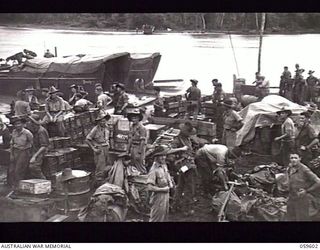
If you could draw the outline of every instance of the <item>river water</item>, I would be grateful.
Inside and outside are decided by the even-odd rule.
[[[189,87],[189,79],[193,78],[198,79],[200,88],[204,94],[212,93],[211,79],[218,78],[223,84],[225,91],[232,92],[233,74],[245,79],[248,85],[254,81],[254,74],[257,70],[259,38],[257,35],[231,35],[232,41],[235,52],[236,61],[233,53],[229,36],[225,34],[208,33],[204,34],[190,33],[165,33],[149,35],[136,34],[135,32],[112,32],[42,29],[20,28],[0,27],[0,57],[4,58],[21,51],[25,48],[34,51],[41,57],[47,48],[53,52],[56,45],[59,56],[69,55],[82,53],[87,54],[105,54],[121,52],[140,53],[148,53],[161,52],[162,58],[155,79],[185,79],[185,87]],[[320,52],[317,47],[320,42],[320,34],[265,35],[263,39],[261,72],[270,82],[271,86],[278,86],[280,76],[284,66],[288,66],[293,74],[295,62],[307,71],[303,75],[307,77],[308,69],[316,70],[315,75],[320,76],[319,60]],[[238,63],[239,75],[238,75],[235,61]]]

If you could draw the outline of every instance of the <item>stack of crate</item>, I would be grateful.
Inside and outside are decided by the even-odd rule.
[[[79,151],[71,146],[71,137],[55,137],[49,139],[49,150],[44,157],[44,161],[43,168],[44,172],[47,177],[51,177],[53,175],[57,172],[62,170],[67,167],[71,168],[75,168],[81,165],[80,157],[79,155]]]
[[[126,118],[121,118],[117,120],[116,124],[114,124],[114,132],[110,141],[113,141],[113,143],[111,143],[111,149],[115,150],[116,151],[124,152],[128,150],[129,137],[130,131],[130,123],[128,119]]]
[[[166,110],[166,116],[171,116],[176,117],[184,115],[186,111],[186,102],[184,101],[182,101],[182,96],[180,95],[175,95],[177,96],[164,97],[164,107]]]
[[[67,119],[64,122],[66,128],[67,134],[69,134],[71,138],[73,146],[74,145],[79,144],[83,144],[87,135],[95,125],[95,119],[97,116],[98,111],[99,110],[96,109],[77,114],[74,115],[74,116]]]
[[[206,101],[201,103],[201,112],[205,117],[207,119],[213,119],[216,112],[215,109],[215,104],[211,101]]]

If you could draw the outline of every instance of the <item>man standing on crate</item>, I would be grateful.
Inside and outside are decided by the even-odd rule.
[[[131,156],[133,165],[143,174],[144,174],[148,173],[145,167],[145,155],[147,140],[147,131],[145,127],[143,126],[141,122],[143,118],[143,115],[140,109],[133,109],[129,110],[129,108],[127,112],[127,117],[130,122],[132,122],[132,125],[130,126],[129,143],[128,152]]]
[[[33,114],[28,118],[30,118],[29,127],[33,135],[33,145],[32,150],[33,154],[31,158],[29,166],[31,178],[44,179],[46,179],[41,169],[41,167],[43,163],[44,156],[48,149],[49,145],[49,135],[47,131],[40,123],[40,119],[39,115],[35,114]]]
[[[101,110],[105,110],[103,111],[107,112],[108,107],[112,101],[111,97],[110,97],[103,92],[103,90],[102,86],[97,86],[95,90],[95,92],[97,96],[97,107]]]
[[[127,107],[129,102],[129,98],[125,91],[125,87],[123,84],[119,83],[117,83],[116,88],[116,97],[117,95],[116,103],[114,103],[115,107],[114,114],[123,115],[124,115],[126,111],[126,107]]]
[[[181,148],[187,145],[188,150],[177,155],[177,159],[174,164],[178,169],[178,181],[176,191],[174,197],[174,203],[173,207],[175,211],[181,210],[182,202],[183,198],[185,198],[185,204],[186,206],[184,211],[185,215],[190,215],[194,214],[194,210],[192,208],[192,204],[196,201],[195,194],[195,184],[196,166],[194,161],[195,153],[192,146],[191,136],[196,134],[196,130],[189,121],[184,124],[179,125],[180,132],[178,136],[174,140],[171,144],[173,148]]]
[[[311,114],[307,111],[302,113],[301,112],[300,120],[297,129],[297,134],[295,140],[296,149],[302,159],[302,163],[308,165],[309,165],[309,163],[312,159],[312,153],[311,148],[315,145],[319,143],[316,132],[310,124],[310,122]]]
[[[33,145],[33,135],[28,129],[24,128],[26,123],[25,118],[14,116],[10,122],[14,125],[14,129],[12,133],[12,138],[10,144],[10,165],[8,169],[7,178],[7,182],[11,187],[16,188],[18,185],[20,180],[27,178],[28,165],[29,165],[31,149]]]
[[[86,137],[86,142],[94,152],[94,160],[96,167],[95,174],[97,183],[98,181],[99,183],[99,177],[101,172],[103,172],[107,170],[107,166],[109,155],[109,150],[110,146],[109,141],[109,134],[110,134],[108,129],[107,122],[111,117],[108,113],[102,110],[100,110],[98,115],[95,121],[96,121],[97,125],[92,129]]]
[[[199,112],[201,99],[201,92],[199,88],[197,87],[198,81],[194,79],[191,79],[190,81],[192,85],[192,86],[188,88],[185,94],[185,96],[188,102],[188,107],[186,116],[187,120],[192,112],[193,116],[193,120],[196,120]]]

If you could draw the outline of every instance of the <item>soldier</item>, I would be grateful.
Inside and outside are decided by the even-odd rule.
[[[146,128],[142,125],[141,120],[142,122],[143,116],[141,110],[137,109],[130,110],[128,109],[127,117],[130,122],[132,122],[132,125],[130,127],[129,144],[128,151],[132,158],[132,162],[137,169],[143,174],[144,174],[148,173],[145,167],[145,155],[147,140],[147,132]]]
[[[287,169],[289,188],[289,198],[287,204],[287,221],[311,221],[311,211],[315,209],[310,209],[316,204],[316,214],[319,210],[318,205],[320,200],[319,193],[320,183],[320,179],[305,165],[301,163],[301,158],[299,154],[295,153],[290,153],[290,162],[288,170]]]
[[[288,83],[292,76],[291,77],[291,72],[289,71],[287,65],[286,67],[285,65],[284,70],[280,78],[281,79],[280,82],[279,91],[279,95],[285,97],[285,95],[286,87]]]
[[[223,105],[225,106],[226,110],[223,115],[223,130],[222,143],[227,146],[229,150],[232,150],[235,146],[236,136],[236,132],[243,126],[242,117],[234,110],[235,106],[233,102],[233,101],[228,99],[224,101]]]
[[[49,90],[49,96],[46,100],[46,104],[45,108],[46,112],[46,116],[44,117],[42,122],[45,124],[52,123],[56,123],[58,130],[59,136],[64,136],[65,134],[65,129],[63,121],[64,116],[63,115],[65,111],[65,105],[64,100],[60,97],[58,95],[59,90],[57,89],[53,86],[51,86]]]
[[[150,201],[151,205],[150,222],[161,222],[166,221],[169,213],[169,197],[170,193],[169,192],[170,188],[173,188],[173,184],[167,167],[166,160],[166,155],[169,153],[170,149],[164,146],[160,146],[153,154],[154,158],[154,161],[148,175],[148,189],[151,193]]]
[[[33,135],[33,143],[32,152],[33,154],[31,158],[29,167],[30,171],[30,174],[32,178],[42,179],[46,179],[42,172],[41,167],[43,163],[44,156],[48,149],[49,145],[49,135],[47,131],[40,123],[40,118],[37,114],[33,114],[28,118],[30,118],[29,127]]]
[[[298,104],[303,105],[305,100],[306,100],[307,85],[305,79],[304,79],[302,74],[304,71],[304,69],[299,69],[296,73],[295,80],[294,78],[293,95],[293,102],[295,102]]]
[[[18,90],[17,96],[19,99],[14,104],[14,112],[16,116],[26,116],[31,114],[31,110],[29,102],[27,100],[26,93],[24,90],[20,90],[19,92]]]
[[[30,106],[31,110],[35,110],[39,109],[39,103],[38,98],[34,95],[35,89],[34,90],[33,86],[30,86],[26,89],[25,89],[27,101],[28,101]]]
[[[107,164],[109,156],[109,150],[110,146],[109,141],[109,136],[110,132],[109,131],[106,123],[111,117],[108,113],[103,110],[100,110],[97,118],[96,119],[96,125],[89,133],[86,138],[86,142],[94,152],[94,158],[96,169],[95,171],[96,181],[99,181],[99,177],[100,173],[106,171],[107,169]]]
[[[78,93],[75,95],[75,99],[74,110],[76,112],[83,112],[88,111],[90,106],[93,105],[90,101],[85,99],[82,94]]]
[[[52,58],[55,56],[48,50],[50,49],[47,49],[44,55],[45,58]]]
[[[28,168],[29,163],[31,154],[31,149],[33,145],[33,135],[28,129],[24,128],[26,123],[26,119],[18,116],[13,116],[11,122],[14,126],[14,131],[13,129],[10,145],[10,165],[8,169],[7,178],[7,182],[12,188],[16,188],[18,185],[20,180],[27,178]]]
[[[214,84],[214,90],[212,98],[212,100],[214,104],[215,121],[217,126],[216,127],[217,137],[220,141],[222,139],[223,129],[223,115],[225,108],[224,110],[223,102],[226,98],[226,95],[222,88],[222,84],[217,82],[217,83]]]
[[[188,108],[186,115],[187,117],[186,116],[187,120],[192,112],[193,116],[193,120],[196,120],[199,112],[201,99],[201,92],[199,88],[197,88],[198,81],[194,79],[191,79],[190,81],[192,85],[192,86],[188,88],[185,94],[187,101],[189,101]]]
[[[229,149],[225,145],[215,144],[206,144],[197,151],[196,154],[195,161],[201,177],[203,188],[204,193],[213,195],[212,182],[214,175],[218,176],[221,185],[223,189],[228,190],[227,182],[228,180],[226,172],[226,168]]]
[[[319,84],[319,79],[317,77],[313,76],[313,73],[316,71],[309,70],[308,75],[309,73],[309,75],[306,80],[307,86],[307,93],[306,100],[308,101],[315,102],[316,92],[317,91],[315,87]]]
[[[174,203],[173,208],[177,211],[181,210],[182,200],[185,197],[186,208],[184,212],[186,216],[194,214],[194,210],[192,208],[193,204],[196,200],[195,195],[195,184],[196,166],[194,160],[195,154],[190,137],[191,136],[196,134],[196,129],[188,122],[179,125],[180,132],[179,134],[172,143],[172,148],[182,148],[187,145],[188,150],[178,154],[178,158],[175,162],[175,166],[179,168],[178,181],[176,191],[174,197]],[[184,196],[181,195],[184,193]]]
[[[301,112],[300,120],[298,124],[297,130],[297,134],[295,139],[296,151],[298,152],[302,159],[302,163],[308,165],[309,163],[312,159],[312,152],[311,150],[313,146],[319,143],[319,140],[318,140],[316,131],[314,130],[310,124],[310,122],[311,114],[307,111],[302,113]]]
[[[154,87],[155,94],[156,96],[156,100],[154,102],[154,116],[159,117],[163,117],[166,111],[164,107],[164,102],[163,98],[160,95],[160,88],[158,87]]]
[[[107,95],[103,93],[103,88],[101,86],[97,86],[95,90],[95,92],[97,96],[97,107],[101,110],[107,111],[108,107],[112,101],[112,99]]]
[[[281,110],[276,112],[279,117],[280,122],[282,122],[281,129],[281,136],[275,138],[274,140],[277,141],[281,141],[281,147],[282,163],[286,166],[288,165],[289,161],[289,154],[295,151],[295,135],[296,133],[294,123],[292,119],[289,117],[292,115],[292,111],[283,107]]]
[[[117,98],[116,100],[114,114],[118,114],[125,115],[126,110],[126,106],[127,108],[129,102],[129,98],[125,91],[125,87],[123,84],[119,83],[117,83],[116,86],[116,93]]]
[[[72,84],[69,88],[70,88],[71,92],[69,96],[69,100],[68,101],[70,105],[74,105],[75,103],[75,96],[78,92],[78,86],[76,84]]]

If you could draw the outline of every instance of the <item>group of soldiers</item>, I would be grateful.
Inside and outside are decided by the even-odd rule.
[[[242,117],[238,114],[236,102],[228,97],[222,88],[222,84],[216,79],[212,80],[213,88],[212,101],[215,107],[215,121],[217,125],[217,137],[211,141],[203,141],[196,136],[197,131],[188,120],[191,114],[193,119],[197,119],[200,104],[201,92],[197,86],[198,80],[191,79],[191,86],[186,93],[186,98],[189,102],[188,110],[185,122],[179,125],[180,132],[170,145],[161,145],[151,146],[148,142],[148,133],[143,123],[145,112],[141,109],[131,107],[124,85],[120,83],[116,83],[111,86],[110,92],[105,92],[101,84],[95,85],[96,102],[92,103],[86,99],[88,92],[76,85],[70,85],[70,97],[65,101],[61,92],[53,86],[48,89],[42,89],[42,97],[38,99],[34,94],[35,90],[31,87],[19,92],[19,99],[14,106],[15,114],[10,122],[15,126],[12,135],[4,123],[0,121],[0,131],[4,144],[10,147],[10,158],[11,162],[8,172],[8,184],[15,188],[20,180],[28,178],[45,178],[41,170],[44,156],[48,149],[49,143],[49,135],[43,124],[57,124],[59,136],[65,136],[66,132],[63,123],[63,117],[68,111],[83,112],[94,106],[99,109],[96,124],[86,137],[86,142],[93,151],[96,169],[94,174],[96,187],[106,182],[118,185],[126,191],[126,178],[131,175],[148,175],[148,189],[151,193],[150,200],[151,208],[150,221],[164,221],[168,219],[169,211],[189,216],[195,213],[194,207],[198,201],[196,193],[200,191],[203,195],[212,197],[217,190],[228,190],[228,181],[233,164],[236,133],[243,125]],[[289,205],[288,209],[290,220],[297,220],[309,218],[299,208],[307,205],[306,192],[313,192],[320,184],[320,179],[307,168],[308,164],[315,156],[312,149],[319,141],[318,136],[310,125],[310,112],[303,112],[297,127],[290,117],[291,111],[284,108],[278,114],[281,124],[281,135],[273,139],[281,142],[282,159],[280,163],[288,167],[289,179]],[[110,110],[111,106],[115,107],[113,113],[126,116],[130,123],[128,146],[126,152],[120,154],[114,164],[110,165],[110,148],[108,120],[111,119]],[[159,88],[155,88],[154,116],[163,116],[166,112]],[[31,112],[44,102],[46,114],[43,119]],[[197,177],[201,184],[201,190],[197,188]]]
[[[319,94],[319,79],[313,75],[315,71],[311,70],[308,71],[308,76],[305,80],[303,74],[306,71],[302,68],[300,68],[299,64],[295,64],[295,74],[293,77],[287,66],[284,67],[284,70],[281,76],[280,85],[280,89],[279,94],[287,99],[302,105],[306,102],[320,103],[319,102],[318,98]]]

